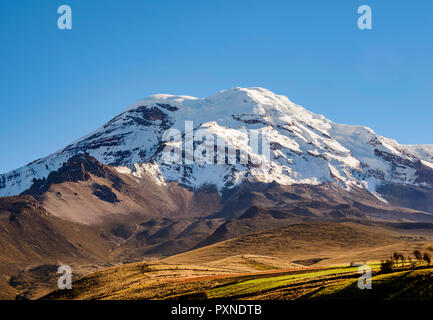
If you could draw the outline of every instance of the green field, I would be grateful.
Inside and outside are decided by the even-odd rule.
[[[386,274],[379,274],[372,277],[372,290],[360,290],[357,286],[357,280],[345,280],[338,284],[321,289],[310,297],[314,299],[360,299],[389,300],[401,299],[406,300],[417,300],[424,299],[431,300],[433,297],[433,268],[426,268],[424,269],[398,271]]]
[[[341,276],[347,274],[358,274],[358,267],[329,267],[316,270],[310,270],[300,273],[299,272],[292,274],[281,276],[267,277],[242,281],[220,286],[207,291],[208,298],[217,298],[238,297],[271,290],[284,287],[291,284],[307,280],[318,279],[331,276]],[[370,266],[373,270],[378,268],[378,264],[371,264]]]
[[[419,265],[414,269],[408,266],[398,268],[389,273],[381,273],[379,263],[368,264],[372,269],[372,289],[359,289],[357,283],[361,275],[358,267],[342,266],[323,267],[307,269],[284,269],[276,271],[236,274],[230,274],[218,273],[216,269],[211,270],[201,267],[160,264],[156,263],[148,265],[141,263],[136,263],[106,269],[82,278],[74,283],[73,290],[63,291],[55,291],[44,299],[131,299],[162,300],[234,299],[275,300],[311,300],[334,299],[341,300],[348,299],[361,300],[370,299],[374,300],[413,299],[433,299],[433,267],[425,265]],[[178,275],[173,278],[173,272]],[[208,275],[211,271],[215,275]]]
[[[379,263],[369,265],[373,270],[372,289],[359,289],[357,283],[360,276],[357,267],[331,267],[284,275],[260,277],[243,280],[235,280],[220,285],[205,291],[209,299],[218,298],[245,299],[243,298],[282,299],[289,297],[297,299],[370,299],[381,300],[404,299],[433,299],[433,268],[425,266],[417,269],[402,269],[389,273],[383,274],[379,272]]]

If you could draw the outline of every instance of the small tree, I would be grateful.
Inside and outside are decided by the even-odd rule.
[[[401,265],[404,266],[406,261],[406,259],[403,254],[399,254],[399,258],[401,262]]]
[[[397,266],[398,266],[398,262],[400,255],[398,252],[394,252],[392,256],[392,260],[394,261]]]
[[[423,255],[422,254],[419,250],[416,250],[413,252],[415,257],[418,262],[422,263],[423,259]]]
[[[394,262],[392,259],[388,259],[386,260],[381,262],[381,272],[388,273],[388,272],[392,272],[393,268]]]
[[[424,253],[423,258],[423,259],[429,266],[431,263],[431,255],[428,253]]]

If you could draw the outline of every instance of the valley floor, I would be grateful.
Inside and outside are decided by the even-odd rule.
[[[146,261],[117,265],[88,274],[74,281],[72,290],[54,291],[42,299],[101,299],[116,300],[143,299],[150,300],[183,299],[279,299],[290,300],[301,299],[344,298],[352,297],[386,299],[412,296],[416,298],[430,298],[430,293],[424,292],[430,288],[433,269],[428,268],[415,270],[407,269],[384,275],[379,274],[380,261],[387,259],[396,251],[406,256],[413,256],[414,249],[430,253],[433,249],[433,239],[430,230],[398,232],[394,229],[350,223],[335,224],[331,223],[310,223],[279,228],[235,238],[159,260]],[[356,266],[349,266],[353,263],[357,265],[368,263],[373,271],[373,290],[360,291],[356,285],[360,275]],[[398,285],[387,285],[396,281]],[[411,293],[404,288],[412,288]],[[410,280],[416,287],[411,287]],[[419,279],[427,279],[424,283]]]

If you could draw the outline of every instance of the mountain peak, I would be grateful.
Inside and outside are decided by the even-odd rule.
[[[379,136],[370,128],[337,124],[294,103],[284,96],[259,87],[244,88],[235,87],[217,93],[206,98],[198,98],[182,95],[157,94],[138,101],[100,128],[50,156],[36,161],[24,167],[0,176],[0,196],[19,194],[31,187],[34,180],[47,178],[50,173],[57,170],[74,155],[86,153],[104,164],[128,168],[127,172],[139,176],[147,170],[147,175],[155,175],[161,183],[173,181],[194,189],[207,185],[216,185],[219,191],[247,182],[276,183],[286,185],[298,183],[307,184],[318,184],[326,182],[336,182],[347,188],[357,186],[374,192],[377,186],[384,183],[400,183],[433,187],[430,179],[433,175],[433,149],[429,147],[399,145],[396,141]],[[192,124],[194,135],[200,130],[214,137],[214,141],[219,141],[247,155],[248,163],[230,163],[226,160],[222,163],[165,163],[162,152],[171,143],[163,138],[168,129],[175,129],[185,136],[187,122]],[[264,143],[270,146],[271,153],[270,158],[264,162],[264,166],[253,163],[253,159],[263,159],[261,152]],[[261,147],[251,145],[250,137],[261,135]],[[204,141],[194,140],[195,149]],[[185,141],[178,141],[179,147],[183,148]]]
[[[167,104],[182,109],[181,111],[190,113],[193,112],[211,111],[214,113],[207,113],[210,122],[212,117],[217,118],[219,113],[224,112],[228,115],[246,113],[255,113],[259,115],[264,115],[266,110],[276,110],[284,113],[305,112],[309,113],[308,111],[292,102],[285,96],[276,94],[264,88],[258,87],[251,87],[247,88],[239,87],[233,87],[233,88],[220,91],[206,98],[200,98],[184,95],[156,94],[136,102],[125,111],[127,111],[135,109],[144,105],[161,104]]]

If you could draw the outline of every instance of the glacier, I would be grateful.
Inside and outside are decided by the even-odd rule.
[[[335,123],[321,115],[313,113],[289,100],[286,96],[279,95],[261,87],[243,88],[237,87],[221,91],[207,98],[199,98],[178,95],[158,94],[136,102],[97,130],[52,154],[13,171],[0,175],[0,196],[10,196],[19,194],[30,188],[35,179],[44,179],[53,171],[57,170],[72,156],[81,153],[88,153],[102,163],[116,167],[119,172],[137,177],[150,176],[159,184],[174,182],[189,188],[196,189],[211,185],[219,191],[232,188],[244,182],[255,182],[287,184],[316,184],[334,182],[349,189],[354,186],[365,188],[373,193],[381,183],[399,183],[433,188],[433,146],[419,145],[401,145],[394,140],[382,137],[369,128]],[[245,153],[251,159],[261,159],[262,166],[251,163],[233,163],[211,164],[190,163],[170,164],[163,161],[162,150],[171,142],[164,139],[164,133],[171,128],[185,133],[185,121],[194,121],[194,132],[201,130]],[[271,147],[271,158],[267,159],[248,144],[248,132],[260,131]]]

